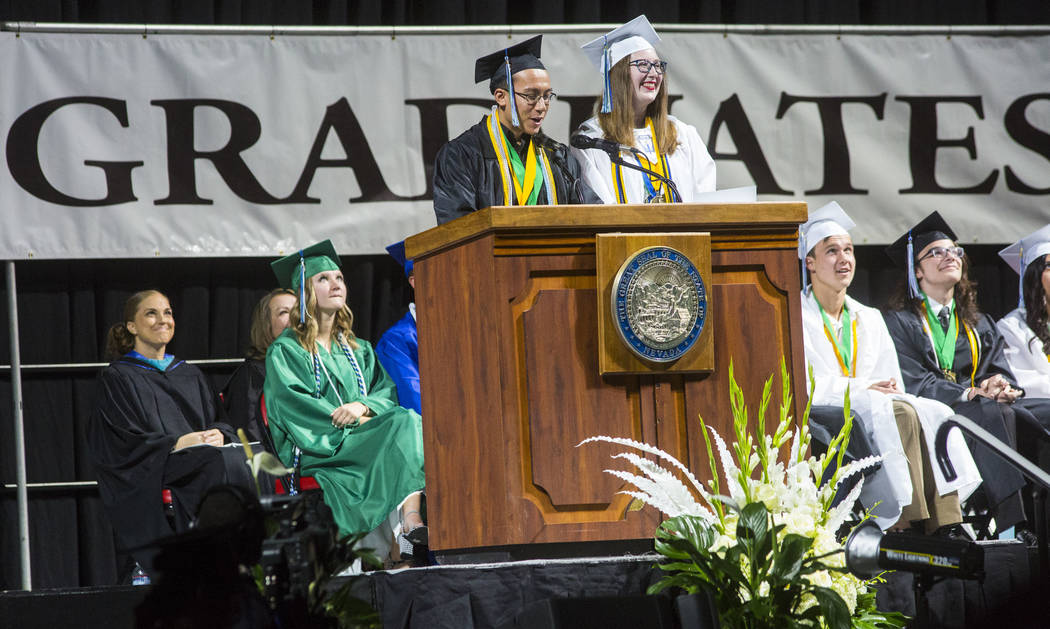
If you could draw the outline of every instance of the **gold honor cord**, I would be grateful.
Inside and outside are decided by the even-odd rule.
[[[851,321],[852,337],[852,355],[849,365],[846,364],[829,328],[825,324],[824,329],[826,336],[831,344],[843,376],[848,377],[855,377],[856,368],[857,348],[859,344],[857,341],[857,332],[856,330],[857,322],[855,318]]]
[[[502,139],[502,131],[493,107],[493,112],[489,114],[486,125],[491,143],[499,164],[502,184],[504,205],[514,205],[514,201],[511,197],[509,159],[506,154],[506,145],[499,140]]]
[[[537,178],[537,161],[531,138],[530,137],[523,177],[524,181],[519,183],[519,178],[515,162],[520,163],[520,157],[511,148],[511,175],[517,197],[517,205],[535,205],[535,198],[538,194],[539,187],[535,185]],[[502,128],[500,131],[502,136]]]
[[[535,149],[530,136],[526,161],[523,167],[520,158],[510,145],[494,113],[490,113],[487,128],[500,168],[503,179],[505,205],[535,205],[543,179],[538,169]],[[512,183],[517,196],[513,202],[509,202],[507,181],[508,177]],[[525,180],[519,184],[519,178]],[[521,175],[516,171],[524,171]],[[536,185],[539,180],[540,186]]]
[[[654,127],[651,118],[646,117],[646,125],[650,132],[657,160],[655,165],[645,157],[647,163],[649,168],[665,178],[670,179],[670,169],[665,155],[661,153],[658,146]],[[669,187],[660,179],[643,173],[643,176],[648,177],[651,185],[654,191],[658,191],[666,203],[673,203]]]
[[[504,205],[522,204],[522,199],[528,204],[529,196],[532,196],[534,182],[537,178],[535,151],[530,141],[529,155],[525,169],[525,176],[527,189],[523,190],[518,184],[511,166],[512,160],[508,155],[507,142],[497,118],[494,112],[489,114],[486,126],[491,144],[499,164],[503,191]],[[541,147],[538,151],[542,160],[543,176],[542,180],[548,182],[548,187],[550,191],[550,202],[553,206],[558,204],[556,189],[551,168],[545,151]],[[518,196],[515,200],[511,198],[511,186]],[[531,164],[531,177],[529,170]]]
[[[825,335],[831,344],[843,376],[848,377],[854,377],[856,370],[856,361],[858,344],[857,339],[857,317],[851,317],[847,307],[843,305],[843,316],[846,320],[843,327],[843,338],[836,340],[831,331],[830,321],[819,301],[814,298],[822,317]],[[846,354],[851,354],[850,363],[845,362],[845,358]]]
[[[969,325],[964,322],[963,321],[962,326],[966,334],[970,348],[972,359],[972,366],[970,380],[971,387],[976,386],[975,381],[978,364],[980,359],[979,346],[975,334]]]
[[[622,204],[627,204],[624,188],[622,174],[622,167],[616,163],[611,163],[612,179],[614,185],[617,203]]]
[[[670,169],[665,156],[660,151],[656,141],[655,132],[651,118],[646,117],[646,125],[651,134],[654,149],[657,158],[655,166],[643,153],[642,157],[648,168],[665,177],[670,179]],[[623,204],[627,203],[623,173],[623,169],[619,164],[611,163],[612,176],[617,202]],[[646,173],[638,173],[644,178],[648,178],[649,187],[655,191],[659,190],[665,201],[669,203],[673,202],[669,187],[662,181]],[[641,166],[641,160],[638,165]]]

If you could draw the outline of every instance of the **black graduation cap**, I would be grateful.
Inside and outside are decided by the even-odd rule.
[[[914,266],[916,254],[921,252],[926,246],[935,241],[947,239],[956,242],[958,237],[938,212],[934,211],[911,228],[893,243],[886,248],[885,252],[896,265],[907,269],[909,288],[912,297],[918,297],[919,293],[915,278]]]
[[[510,76],[518,72],[529,69],[546,69],[539,58],[541,54],[542,35],[538,35],[527,40],[477,59],[475,69],[475,83],[489,80],[490,93],[494,93],[496,89],[502,85],[501,79],[506,81],[508,89],[512,89]]]

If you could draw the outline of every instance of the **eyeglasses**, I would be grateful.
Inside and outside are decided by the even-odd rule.
[[[550,101],[556,100],[557,95],[552,90],[541,95],[537,94],[533,94],[514,92],[514,94],[524,99],[529,106],[535,106],[541,99],[547,106],[552,102]]]
[[[953,256],[961,261],[965,253],[963,247],[956,246],[954,247],[934,247],[929,250],[926,255],[922,256],[918,261],[920,262],[925,259],[933,257],[936,260],[940,260],[949,255]]]
[[[664,61],[636,60],[629,62],[629,65],[636,67],[642,74],[647,74],[652,70],[656,70],[657,74],[663,75],[668,64]]]

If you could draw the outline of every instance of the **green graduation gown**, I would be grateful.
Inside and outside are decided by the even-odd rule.
[[[367,395],[362,395],[352,365],[337,342],[329,350],[317,348],[324,367],[320,372],[320,397],[315,397],[316,384],[312,356],[300,346],[293,331],[288,328],[276,339],[267,351],[264,391],[270,430],[279,456],[285,465],[291,466],[295,445],[302,450],[300,462],[302,476],[314,476],[321,487],[342,535],[372,531],[409,495],[424,488],[422,432],[420,414],[398,406],[395,384],[376,359],[372,345],[357,338],[358,348],[353,350],[366,384]],[[374,417],[354,429],[333,427],[331,414],[339,405],[359,400],[375,413]]]

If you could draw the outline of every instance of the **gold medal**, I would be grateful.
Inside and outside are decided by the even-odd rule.
[[[955,372],[949,369],[942,369],[944,375],[947,380],[953,383],[957,383],[957,378]]]

